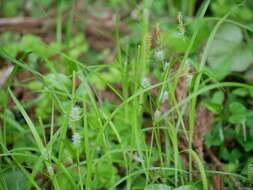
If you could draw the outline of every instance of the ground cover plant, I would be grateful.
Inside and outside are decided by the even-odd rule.
[[[0,3],[0,189],[7,190],[47,189],[66,190],[72,189],[91,190],[215,190],[250,190],[253,186],[253,46],[253,0],[145,0],[141,1],[133,0],[63,0],[59,1],[47,0],[5,0]]]

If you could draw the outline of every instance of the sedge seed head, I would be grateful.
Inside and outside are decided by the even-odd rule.
[[[79,106],[74,106],[71,111],[70,118],[73,122],[74,121],[80,120],[81,116],[81,110]]]
[[[75,147],[79,147],[81,143],[81,137],[79,133],[74,133],[72,137],[72,142],[74,146]]]
[[[155,57],[157,61],[163,61],[165,57],[165,55],[164,51],[160,49],[159,51],[158,49],[155,53]]]

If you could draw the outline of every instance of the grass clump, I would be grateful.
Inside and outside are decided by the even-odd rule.
[[[232,2],[215,0],[199,1],[155,1],[145,0],[141,2],[133,1],[129,3],[117,1],[87,1],[87,7],[78,1],[63,1],[55,4],[49,1],[34,3],[29,11],[30,17],[48,29],[47,33],[32,34],[20,35],[21,31],[13,31],[7,27],[1,35],[0,61],[4,68],[13,65],[13,70],[4,81],[0,91],[0,120],[1,124],[0,159],[0,189],[69,189],[94,190],[139,189],[150,190],[161,189],[165,190],[200,189],[239,189],[252,187],[252,167],[253,161],[250,155],[253,151],[252,108],[252,91],[251,69],[253,61],[252,46],[252,28],[249,23],[253,17],[251,13],[252,3],[247,1]],[[4,2],[3,16],[7,18],[9,8],[17,15],[21,4]],[[47,22],[37,19],[45,8],[56,10],[53,22],[44,15]],[[85,14],[85,28],[81,16]],[[28,25],[28,33],[34,33],[29,27],[33,27]],[[236,52],[230,56],[229,48]]]

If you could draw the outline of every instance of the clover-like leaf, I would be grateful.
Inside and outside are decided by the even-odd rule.
[[[151,184],[147,186],[146,186],[144,190],[172,190],[172,187],[164,184]]]
[[[24,174],[19,170],[9,170],[11,171],[6,171],[3,175],[3,177],[6,183],[6,185],[8,188],[8,190],[25,189],[27,181],[27,180]]]
[[[208,63],[216,78],[219,80],[223,78],[228,74],[233,71],[237,72],[241,72],[246,70],[253,62],[253,54],[252,47],[248,44],[243,41],[243,35],[241,29],[237,26],[229,24],[225,24],[227,25],[223,25],[217,33],[213,42],[210,48],[208,59]]]
[[[191,185],[183,185],[183,186],[173,189],[175,190],[197,190],[195,186]]]
[[[229,118],[229,122],[233,124],[239,124],[246,121],[248,113],[248,111],[246,107],[242,104],[239,102],[231,102],[229,106],[229,110],[231,114]]]

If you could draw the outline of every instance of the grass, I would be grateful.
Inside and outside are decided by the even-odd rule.
[[[203,97],[217,89],[240,88],[252,91],[252,85],[243,82],[231,81],[215,81],[206,70],[210,49],[218,31],[225,22],[230,22],[252,32],[252,28],[233,20],[228,19],[241,4],[221,18],[211,17],[204,17],[212,1],[208,0],[203,2],[196,20],[211,22],[216,21],[208,37],[199,59],[192,55],[202,28],[201,24],[194,29],[185,52],[181,54],[173,54],[168,58],[154,61],[155,53],[160,50],[165,54],[167,50],[161,34],[157,32],[157,49],[152,47],[152,33],[150,29],[153,24],[151,20],[153,1],[144,0],[140,22],[140,38],[137,44],[123,44],[120,32],[120,18],[115,18],[116,26],[115,34],[116,44],[116,57],[113,64],[96,64],[90,65],[86,62],[70,56],[68,52],[54,49],[56,58],[39,55],[38,59],[48,67],[49,73],[40,73],[37,69],[26,63],[27,60],[18,59],[5,49],[0,47],[0,57],[15,66],[15,71],[6,86],[7,99],[0,115],[3,127],[1,131],[0,176],[0,189],[4,190],[10,188],[10,180],[14,178],[22,181],[15,183],[17,189],[79,189],[83,190],[106,189],[112,190],[121,189],[131,190],[136,189],[158,189],[157,184],[166,185],[163,189],[175,189],[180,188],[209,190],[213,185],[210,177],[218,175],[226,177],[231,177],[249,184],[249,179],[242,175],[227,171],[215,171],[210,168],[194,147],[194,135],[197,119],[197,108]],[[71,3],[71,13],[67,21],[66,36],[66,45],[64,35],[63,6],[60,2],[57,7],[56,30],[56,42],[66,48],[71,41],[74,32],[72,28],[74,24],[74,3]],[[24,102],[14,94],[18,84],[26,86],[23,81],[15,81],[15,74],[23,71],[27,71],[32,74],[31,81],[36,82],[35,87],[31,92],[36,100],[28,100]],[[191,0],[181,4],[184,15],[186,12],[190,18],[194,15],[195,0]],[[185,95],[181,100],[177,96],[178,87],[183,79],[193,74],[193,78],[183,90]],[[108,101],[100,93],[107,90],[113,94],[113,102]],[[195,67],[187,62],[194,59],[200,63]],[[12,141],[8,136],[11,130],[16,131]],[[186,141],[188,147],[181,149],[182,138]],[[43,44],[44,51],[51,51],[50,46]],[[150,81],[152,74],[157,76],[156,82]],[[19,112],[22,117],[18,120],[13,116]],[[169,106],[162,112],[166,101],[169,101]],[[189,26],[181,20],[182,27]],[[186,35],[181,33],[183,40],[187,39]],[[244,137],[248,135],[244,125]],[[169,96],[164,101],[164,93]],[[176,1],[169,1],[172,5]],[[29,51],[30,56],[35,53]],[[14,103],[11,107],[10,101]]]

